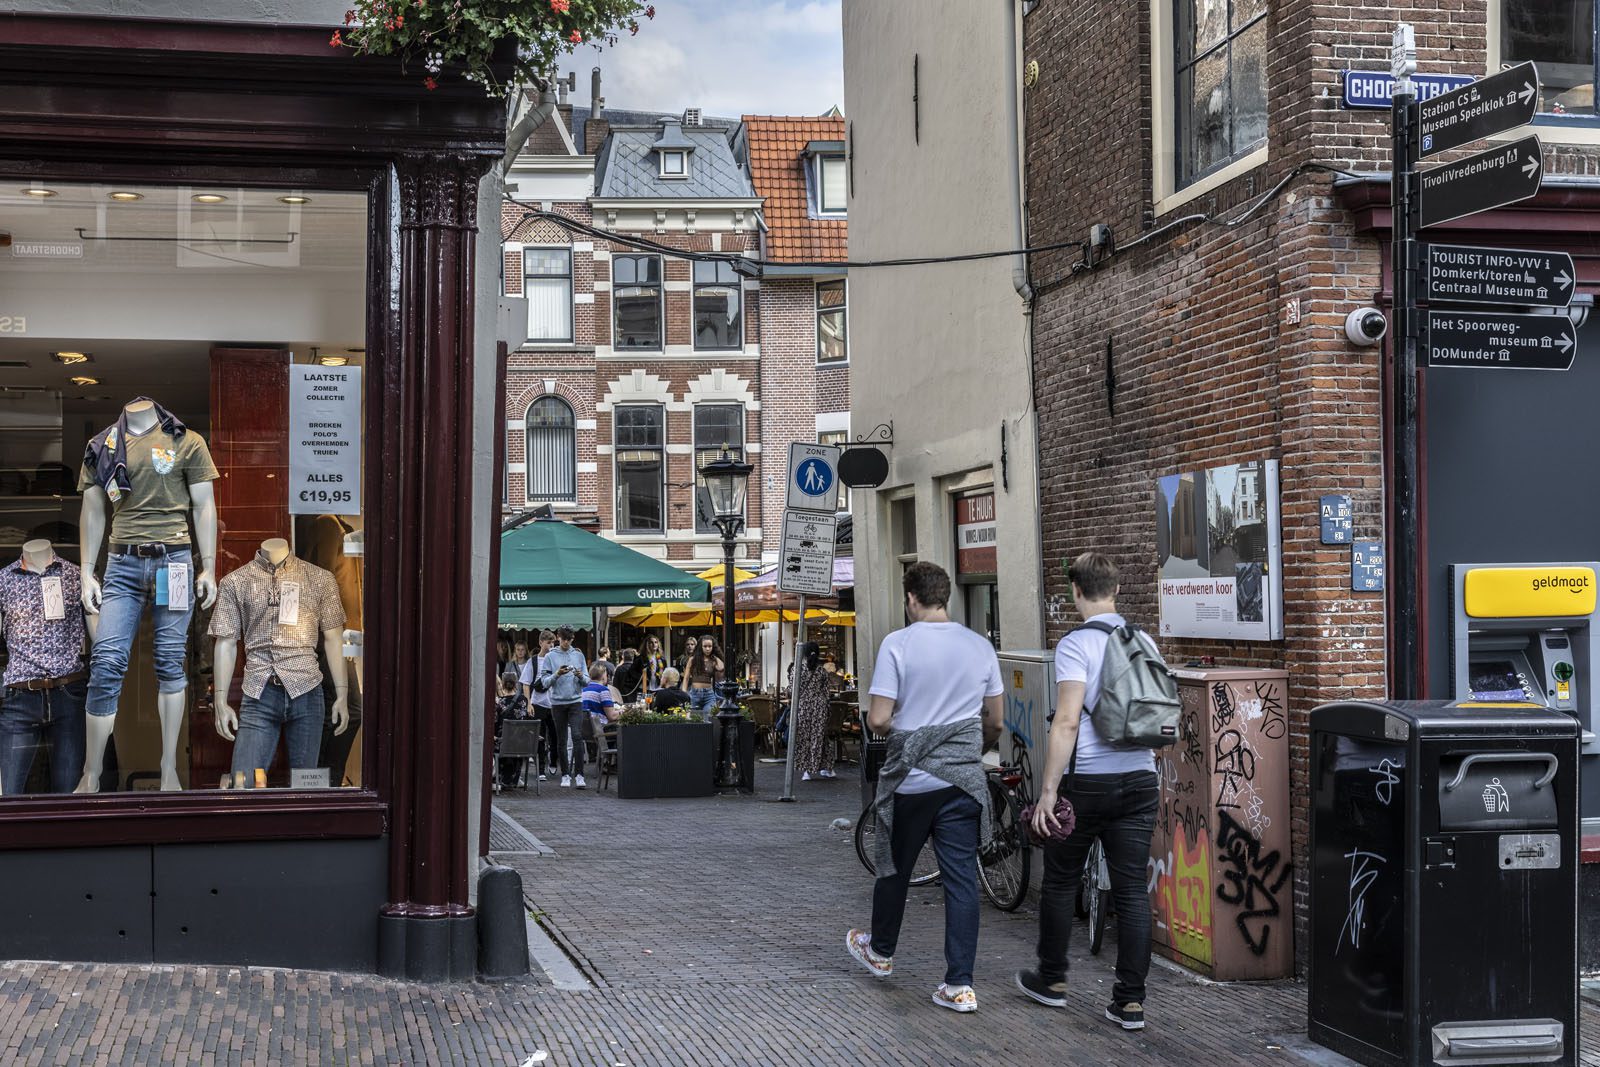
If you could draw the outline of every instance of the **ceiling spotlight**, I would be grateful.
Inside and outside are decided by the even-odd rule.
[[[279,202],[289,205],[302,205],[310,202],[310,198],[302,195],[287,195],[278,197]]]
[[[92,361],[92,354],[75,351],[58,351],[51,353],[51,358],[64,365],[74,365],[87,363]]]
[[[99,385],[99,379],[85,375],[75,375],[70,378],[71,383],[81,386]]]
[[[31,187],[21,190],[25,195],[42,199],[54,197],[58,194],[53,190],[40,187]]]
[[[130,191],[114,191],[109,194],[109,198],[115,201],[124,202],[132,202],[144,199],[143,194]]]
[[[317,361],[320,365],[330,367],[339,367],[346,366],[349,362],[349,357],[342,355],[319,356]]]
[[[219,204],[224,202],[228,199],[225,195],[210,193],[194,194],[191,200],[203,204]]]

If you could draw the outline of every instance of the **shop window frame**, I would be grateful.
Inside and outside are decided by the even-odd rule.
[[[341,788],[234,790],[198,787],[175,792],[129,791],[88,794],[30,794],[0,797],[0,855],[9,850],[214,842],[373,838],[385,834],[393,796],[381,768],[392,764],[397,739],[377,728],[385,713],[384,662],[399,653],[397,631],[383,616],[391,592],[384,588],[383,570],[400,558],[398,526],[382,522],[381,502],[370,492],[364,495],[364,524],[375,535],[365,538],[363,589],[366,645],[390,651],[363,658],[362,786]],[[399,278],[388,267],[401,255],[397,176],[394,166],[217,166],[200,154],[169,156],[161,163],[96,161],[42,152],[25,142],[0,140],[0,182],[170,186],[221,185],[247,189],[355,192],[367,196],[366,339],[363,478],[367,487],[382,485],[388,454],[397,444],[385,421],[401,393],[399,350],[401,324],[397,314]]]

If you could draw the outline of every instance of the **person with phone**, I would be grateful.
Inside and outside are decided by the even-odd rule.
[[[588,666],[582,652],[573,646],[573,627],[563,625],[557,631],[558,644],[543,657],[539,680],[549,692],[556,737],[556,750],[562,776],[559,785],[563,787],[587,788],[583,773],[585,762],[585,721],[582,703],[582,690],[588,675]]]

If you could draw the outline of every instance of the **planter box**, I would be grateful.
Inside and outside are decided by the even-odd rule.
[[[704,797],[714,795],[713,774],[715,759],[712,724],[707,723],[647,724],[623,726],[618,729],[618,796],[627,799]]]

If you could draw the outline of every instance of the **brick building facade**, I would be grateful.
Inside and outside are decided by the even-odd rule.
[[[1392,604],[1383,593],[1352,593],[1350,548],[1319,543],[1319,498],[1339,493],[1353,498],[1355,540],[1388,540],[1393,501],[1385,493],[1389,346],[1359,347],[1345,338],[1344,317],[1361,305],[1387,306],[1389,111],[1345,108],[1341,82],[1344,69],[1385,70],[1395,21],[1415,23],[1422,71],[1480,76],[1560,42],[1527,29],[1542,16],[1522,0],[1473,0],[1448,6],[1311,2],[1204,4],[1191,0],[1140,5],[1047,2],[1027,7],[1023,60],[1037,64],[1025,102],[1031,246],[1082,240],[1086,245],[1032,257],[1045,580],[1051,643],[1075,622],[1064,563],[1089,547],[1110,552],[1125,575],[1119,605],[1142,626],[1159,625],[1154,489],[1161,476],[1243,461],[1277,460],[1281,466],[1283,638],[1260,642],[1166,639],[1167,659],[1285,668],[1289,675],[1289,765],[1251,764],[1251,774],[1287,776],[1291,802],[1293,891],[1261,892],[1258,905],[1294,922],[1297,956],[1305,961],[1308,882],[1309,711],[1326,700],[1385,696],[1396,612],[1422,612],[1426,697],[1450,697],[1443,643],[1447,566],[1470,559],[1440,552],[1443,523],[1460,523],[1465,506],[1454,471],[1484,434],[1456,409],[1426,402],[1477,371],[1424,372],[1423,604]],[[1442,227],[1435,240],[1596,252],[1594,124],[1592,62],[1586,84],[1547,88],[1545,109],[1568,112],[1537,127],[1545,146],[1545,190],[1532,202]],[[1482,560],[1594,559],[1579,530],[1542,539],[1505,534],[1503,525],[1470,545]],[[1494,425],[1526,446],[1586,447],[1592,429]],[[1109,225],[1113,243],[1092,250],[1086,242],[1095,224]],[[1580,259],[1579,282],[1590,290],[1600,279],[1591,259]]]

